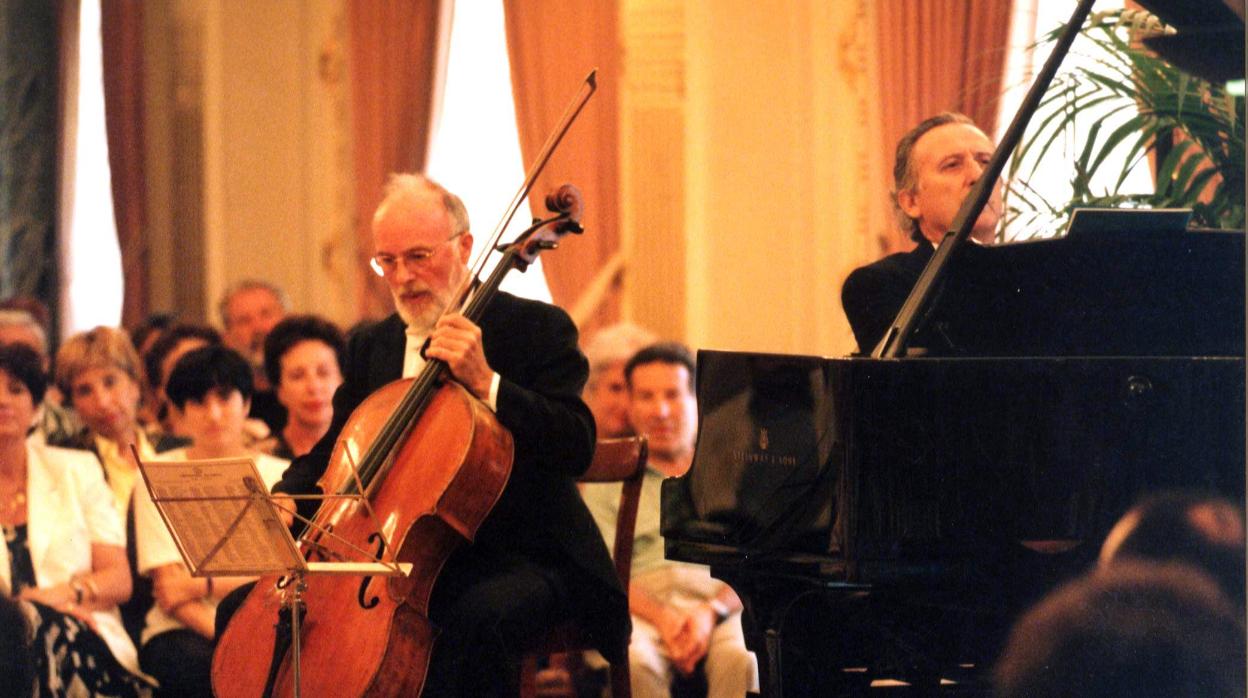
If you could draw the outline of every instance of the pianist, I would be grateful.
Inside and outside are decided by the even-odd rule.
[[[741,622],[741,602],[730,586],[711,577],[706,566],[665,560],[660,528],[660,489],[663,478],[683,475],[691,465],[697,422],[693,380],[695,363],[688,349],[678,343],[659,343],[641,350],[627,362],[623,371],[629,390],[629,415],[637,432],[648,437],[650,453],[637,516],[629,605],[634,624],[629,653],[632,693],[639,698],[669,695],[673,680],[684,681],[700,668],[704,671],[708,698],[738,698],[750,690],[757,690],[757,669],[754,657],[745,648]],[[619,497],[619,485],[587,485],[583,495],[607,541],[613,540]]]
[[[912,251],[894,254],[852,272],[842,287],[842,303],[862,354],[871,352],[896,316],[937,245],[949,230],[959,208],[993,153],[994,143],[963,114],[944,112],[923,121],[901,138],[896,147],[892,199],[899,223],[917,245]],[[992,241],[1003,208],[999,183],[972,230],[971,239],[983,245]]]

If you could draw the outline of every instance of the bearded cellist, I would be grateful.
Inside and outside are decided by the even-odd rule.
[[[499,292],[486,308],[478,326],[457,312],[445,313],[468,276],[472,241],[467,214],[459,198],[423,175],[401,174],[391,176],[372,222],[374,253],[370,266],[387,282],[397,313],[356,333],[349,344],[344,382],[334,396],[334,424],[315,448],[292,464],[273,491],[291,494],[319,493],[317,485],[348,415],[373,391],[397,379],[418,374],[427,358],[445,361],[453,377],[490,408],[515,440],[511,479],[471,545],[463,545],[449,558],[432,591],[429,618],[439,628],[423,696],[473,696],[516,695],[519,658],[531,642],[562,622],[577,621],[607,658],[623,656],[629,632],[627,603],[602,540],[575,488],[574,478],[588,467],[596,440],[592,415],[579,396],[587,375],[587,363],[577,346],[577,331],[567,314],[553,306]],[[311,517],[316,502],[300,500],[301,514]],[[350,661],[350,637],[342,637],[343,661]]]

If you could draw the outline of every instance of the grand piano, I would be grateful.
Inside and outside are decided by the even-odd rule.
[[[759,658],[765,695],[853,694],[873,680],[896,679],[917,686],[953,685],[980,689],[1013,619],[1042,594],[1089,566],[1110,526],[1142,495],[1174,487],[1219,493],[1242,503],[1245,489],[1244,235],[1237,232],[1191,231],[1090,231],[1050,240],[963,250],[913,344],[922,355],[895,359],[837,358],[699,351],[696,383],[700,423],[694,461],[687,475],[664,481],[662,523],[667,558],[706,564],[744,599],[747,643]]]
[[[894,680],[921,692],[989,693],[989,671],[1015,618],[1041,596],[1089,567],[1111,525],[1142,495],[1177,488],[1220,494],[1243,504],[1245,489],[1245,254],[1243,233],[1125,223],[1126,215],[1052,239],[993,247],[963,244],[1010,152],[1092,4],[1083,0],[980,179],[873,357],[837,358],[699,351],[696,383],[700,424],[693,464],[686,475],[662,483],[662,530],[668,559],[706,564],[743,598],[746,644],[758,655],[762,693],[769,697],[853,695]],[[1163,48],[1176,64],[1243,76],[1243,16],[1231,0],[1140,0],[1182,31]],[[1223,43],[1206,40],[1208,24],[1231,26]]]
[[[668,559],[706,564],[742,597],[747,645],[758,655],[762,693],[769,697],[848,695],[897,680],[919,692],[989,693],[989,671],[1015,618],[1044,594],[1088,568],[1113,522],[1145,494],[1178,488],[1220,494],[1243,505],[1245,494],[1245,255],[1243,232],[1200,231],[1121,213],[1053,239],[992,247],[964,244],[971,227],[1092,1],[1082,0],[1002,142],[872,357],[833,358],[699,351],[696,383],[700,424],[693,464],[686,475],[662,483],[662,530]],[[1232,0],[1140,0],[1181,31],[1156,47],[1177,64],[1207,71],[1215,80],[1243,74],[1243,13]],[[1226,40],[1210,42],[1209,24]]]

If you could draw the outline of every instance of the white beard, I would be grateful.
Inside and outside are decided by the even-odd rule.
[[[409,329],[416,333],[427,336],[432,332],[434,326],[453,300],[455,291],[467,273],[466,268],[463,273],[453,274],[447,289],[440,294],[426,287],[413,285],[402,288],[389,287],[396,310]],[[403,292],[412,290],[425,291],[427,295],[422,310],[416,312],[404,302],[402,296]]]
[[[442,312],[435,304],[429,304],[424,311],[416,315],[403,303],[401,297],[397,294],[392,294],[397,312],[408,328],[417,334],[428,337]]]
[[[420,310],[416,311],[403,301],[401,293],[408,289],[391,289],[392,297],[396,310],[409,329],[418,334],[428,336],[432,331],[435,324],[446,310],[451,301],[451,294],[449,290],[444,297],[436,294],[426,295],[424,299]]]

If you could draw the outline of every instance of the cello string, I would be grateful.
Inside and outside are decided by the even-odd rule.
[[[433,358],[416,378],[380,431],[372,444],[366,451],[359,467],[360,477],[366,488],[385,466],[388,456],[396,444],[403,439],[407,431],[424,408],[432,392],[430,383],[440,379],[445,369],[444,362]],[[517,251],[513,246],[505,252],[502,260],[492,271],[484,286],[488,288],[496,285],[511,267]],[[464,311],[465,316],[472,320],[477,320],[484,309],[485,296],[474,294]],[[348,479],[342,486],[342,494],[353,494],[354,483]]]

